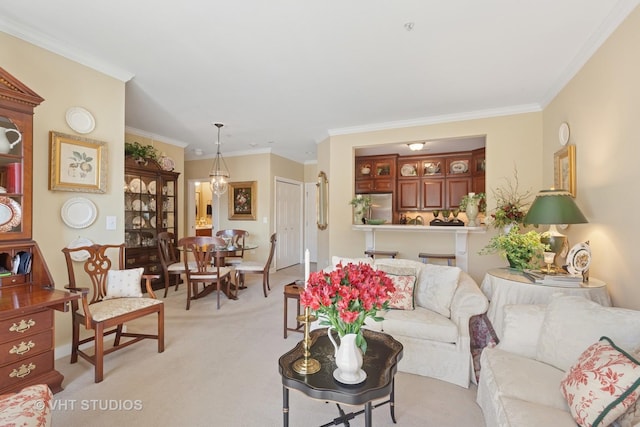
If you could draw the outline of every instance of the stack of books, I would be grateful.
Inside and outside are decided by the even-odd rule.
[[[538,270],[524,270],[523,274],[533,282],[537,284],[561,287],[582,287],[583,278],[582,275],[573,275],[561,272],[554,274],[546,274],[545,272]]]

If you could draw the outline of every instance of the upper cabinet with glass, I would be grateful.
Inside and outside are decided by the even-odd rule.
[[[3,69],[0,67],[0,241],[6,241],[20,239],[30,239],[32,235],[32,168],[33,120],[34,108],[41,103],[43,99]]]

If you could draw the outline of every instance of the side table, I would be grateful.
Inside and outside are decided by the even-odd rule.
[[[485,276],[480,288],[490,301],[487,315],[498,337],[502,338],[504,314],[504,306],[508,304],[547,304],[555,294],[572,295],[579,295],[605,306],[611,306],[611,301],[604,282],[593,277],[587,282],[575,287],[566,287],[540,284],[531,282],[522,272],[508,268],[490,269]]]
[[[319,361],[321,368],[319,372],[309,375],[299,374],[292,369],[293,363],[303,356],[303,343],[299,342],[292,350],[281,356],[278,363],[283,385],[283,427],[289,427],[289,389],[298,390],[312,398],[324,401],[331,401],[337,404],[340,416],[321,427],[342,424],[349,425],[348,421],[358,415],[365,413],[365,427],[372,427],[372,409],[386,404],[390,405],[390,417],[395,424],[394,401],[394,377],[397,370],[397,363],[402,357],[403,345],[388,334],[367,330],[362,330],[368,345],[367,352],[363,359],[363,369],[367,374],[366,380],[358,385],[343,385],[334,379],[333,372],[336,368],[334,354],[334,348],[327,336],[327,328],[314,330],[310,334],[312,342],[310,350],[312,357]],[[364,405],[364,409],[353,413],[345,414],[339,404]],[[371,401],[389,396],[389,399],[375,405]]]
[[[300,281],[296,281],[284,286],[284,338],[286,339],[288,335],[288,331],[301,332],[304,325],[298,321],[298,318],[301,314],[300,298],[300,294],[304,288],[304,282]],[[288,325],[288,299],[295,299],[297,304],[296,313],[296,324],[295,328],[290,328]]]

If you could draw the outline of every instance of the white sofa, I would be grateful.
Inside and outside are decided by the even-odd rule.
[[[640,346],[640,311],[601,306],[582,297],[574,296],[558,296],[547,305],[505,305],[503,338],[495,348],[484,348],[480,360],[480,377],[478,387],[477,402],[483,411],[487,427],[520,427],[535,426],[574,427],[578,424],[573,418],[566,400],[561,390],[561,384],[567,371],[576,363],[583,352],[603,336],[611,338],[617,346],[635,357]],[[626,427],[640,425],[640,410],[632,406],[614,425]],[[599,388],[598,381],[591,381],[587,387]]]
[[[414,291],[414,309],[392,309],[380,314],[385,318],[380,323],[367,318],[366,327],[370,329],[388,333],[404,345],[403,356],[397,367],[401,371],[436,378],[467,388],[471,378],[475,379],[470,348],[469,321],[472,316],[485,313],[488,307],[488,301],[474,280],[466,273],[457,267],[427,264],[418,261],[403,259],[378,259],[374,261],[369,258],[353,259],[333,257],[333,264],[353,262],[366,262],[373,263],[375,267],[401,274],[414,272],[416,279]]]

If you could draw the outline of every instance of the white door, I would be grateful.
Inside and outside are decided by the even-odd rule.
[[[277,236],[276,259],[276,269],[282,269],[300,263],[302,258],[302,239],[303,235],[302,224],[302,218],[303,214],[302,207],[302,183],[280,178],[276,178],[275,204],[276,208],[276,230]]]
[[[304,247],[310,251],[310,262],[317,262],[317,240],[316,195],[316,183],[305,183],[305,221],[304,225],[305,229],[305,236]]]

